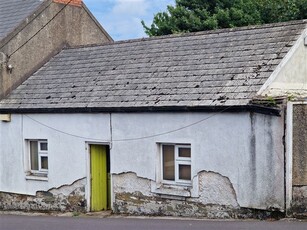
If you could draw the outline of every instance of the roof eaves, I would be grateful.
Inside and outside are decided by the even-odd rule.
[[[150,107],[152,106],[144,107],[90,107],[52,108],[26,108],[0,109],[0,114],[21,114],[40,113],[44,114],[49,113],[143,113],[147,112],[151,113],[162,112],[212,112],[217,113],[232,112],[253,112],[258,113],[275,116],[280,116],[280,109],[275,107],[270,107],[258,105],[249,104],[247,105],[225,106],[197,106],[192,107],[186,106],[180,106]]]
[[[182,33],[166,35],[159,36],[147,37],[132,39],[115,41],[111,43],[98,44],[86,45],[78,45],[70,47],[66,47],[66,49],[70,49],[83,48],[98,46],[109,46],[121,44],[131,44],[139,42],[149,41],[156,40],[160,40],[176,38],[185,37],[191,37],[204,35],[217,34],[233,32],[239,31],[243,31],[261,29],[278,27],[282,27],[286,25],[290,25],[305,24],[307,29],[307,19],[303,19],[305,20],[300,20],[284,22],[267,24],[248,26],[232,28],[226,28],[213,30],[194,32]]]

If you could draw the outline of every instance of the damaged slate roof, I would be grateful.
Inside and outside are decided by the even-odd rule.
[[[37,8],[42,2],[42,0],[0,0],[0,40],[2,39],[15,29],[19,24]]]
[[[134,40],[117,42],[98,46],[71,48],[63,50],[32,76],[16,89],[5,99],[0,102],[0,111],[51,111],[65,109],[87,111],[111,111],[147,109],[152,110],[164,108],[192,108],[228,106],[247,106],[287,53],[306,27],[306,21],[291,22],[233,29],[228,29]]]

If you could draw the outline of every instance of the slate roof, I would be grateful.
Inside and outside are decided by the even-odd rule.
[[[259,26],[220,30],[162,37],[124,41],[106,45],[65,49],[52,59],[44,66],[15,90],[9,97],[0,102],[0,111],[8,110],[23,111],[52,111],[64,109],[78,109],[90,111],[107,111],[148,109],[152,110],[164,108],[199,108],[223,106],[245,106],[250,105],[252,99],[290,49],[306,27],[306,21],[291,22]]]
[[[42,3],[42,0],[0,0],[0,40],[4,38],[6,36],[12,31],[28,16]]]

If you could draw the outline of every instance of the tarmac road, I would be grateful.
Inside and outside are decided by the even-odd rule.
[[[65,217],[43,216],[29,216],[7,215],[0,214],[0,230],[69,230],[138,230],[217,230],[262,230],[260,229],[269,230],[307,230],[307,222],[283,220],[279,221],[257,221],[251,220],[247,221],[233,220],[224,221],[212,220],[171,219],[167,218],[154,218],[110,217],[106,218],[88,217]]]

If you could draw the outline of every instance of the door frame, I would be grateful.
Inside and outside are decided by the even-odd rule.
[[[93,145],[99,145],[106,146],[109,148],[110,166],[111,169],[111,144],[107,142],[85,142],[86,163],[86,175],[87,184],[85,188],[85,195],[87,203],[87,212],[91,212],[91,157],[90,146]],[[112,177],[110,174],[110,189],[109,187],[110,195],[110,200],[111,206],[110,204],[110,209],[113,210],[113,190],[112,181]]]

